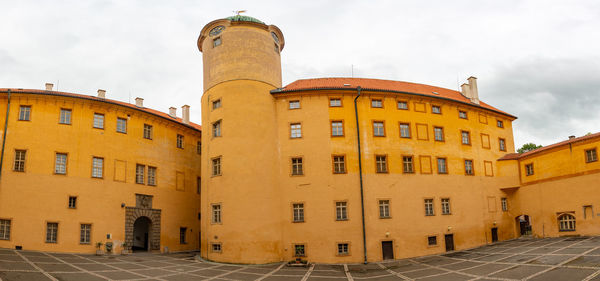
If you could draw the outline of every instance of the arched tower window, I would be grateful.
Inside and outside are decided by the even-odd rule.
[[[559,231],[575,231],[576,227],[576,220],[574,216],[570,214],[563,214],[558,218],[559,226]]]

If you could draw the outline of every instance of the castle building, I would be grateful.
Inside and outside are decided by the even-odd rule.
[[[523,154],[516,154],[511,123],[517,118],[480,100],[476,78],[471,76],[459,91],[415,83],[363,78],[328,78],[304,79],[282,86],[281,56],[286,41],[280,29],[251,17],[239,15],[207,23],[196,42],[203,57],[204,92],[201,99],[203,128],[189,121],[189,106],[184,106],[181,119],[171,107],[169,115],[143,107],[141,98],[135,105],[106,99],[104,90],[96,97],[45,90],[0,89],[0,113],[5,110],[2,161],[0,169],[0,247],[75,252],[93,252],[95,242],[111,242],[117,247],[162,251],[200,250],[202,258],[219,262],[258,264],[299,259],[325,263],[360,263],[419,256],[469,248],[526,235],[549,237],[565,235],[599,235],[597,209],[600,166],[597,155],[600,133],[572,139]]]

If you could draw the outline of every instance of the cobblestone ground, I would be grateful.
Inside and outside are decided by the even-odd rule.
[[[423,257],[366,264],[354,264],[332,265],[316,264],[306,268],[293,268],[280,264],[258,265],[236,265],[207,262],[195,260],[193,253],[169,254],[136,254],[125,256],[100,256],[77,254],[64,254],[0,249],[0,281],[27,280],[75,280],[79,281],[96,280],[263,280],[267,281],[284,280],[310,280],[331,281],[354,280],[376,281],[385,280],[542,280],[600,280],[600,237],[573,237],[569,238],[521,239],[503,242],[468,250]]]

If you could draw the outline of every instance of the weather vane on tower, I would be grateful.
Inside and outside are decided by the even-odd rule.
[[[236,10],[238,11],[233,11],[235,14],[239,16],[242,12],[243,13],[247,12],[247,10]]]

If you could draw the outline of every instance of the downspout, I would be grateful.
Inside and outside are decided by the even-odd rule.
[[[8,89],[7,103],[6,116],[4,127],[4,130],[2,142],[2,146],[0,158],[0,181],[1,179],[1,178],[3,163],[4,154],[6,138],[7,133],[7,129],[9,114],[10,105],[11,91],[12,90]]]
[[[362,166],[361,145],[359,123],[357,107],[357,100],[361,95],[361,88],[359,85],[357,88],[357,95],[354,99],[354,105],[356,125],[357,135],[358,162],[359,166],[359,178],[360,186],[361,208],[362,230],[363,245],[364,257],[364,264],[367,264],[367,250],[366,241],[365,222],[364,199],[363,185]]]

